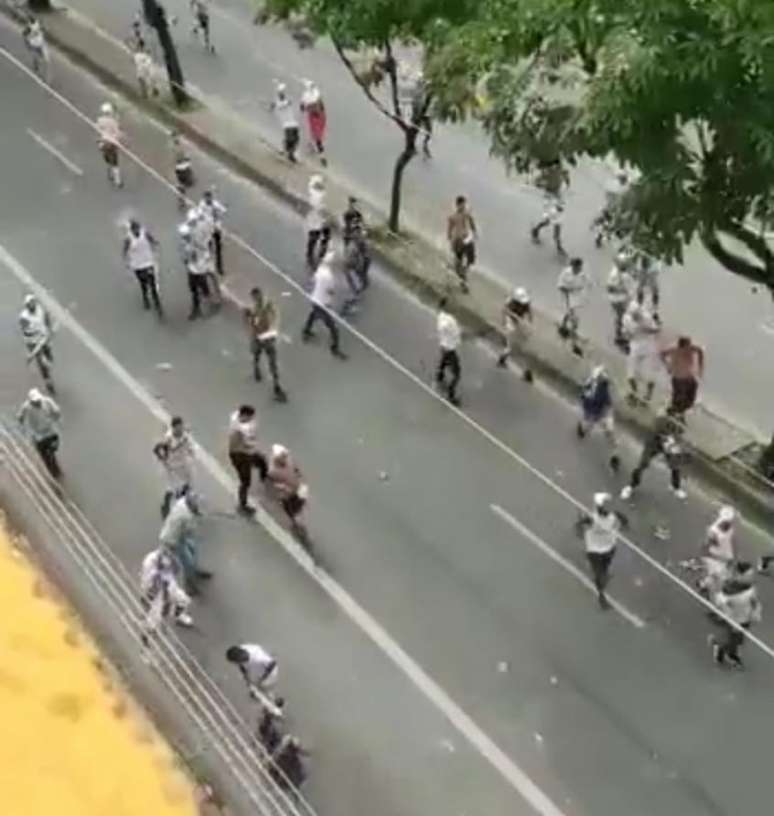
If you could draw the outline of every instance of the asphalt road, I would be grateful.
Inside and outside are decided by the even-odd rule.
[[[333,51],[322,42],[313,50],[300,51],[281,29],[251,25],[253,5],[245,0],[219,0],[213,7],[213,35],[219,54],[213,58],[190,34],[188,0],[166,0],[169,13],[179,18],[175,31],[181,60],[187,79],[248,119],[270,142],[279,143],[278,126],[266,103],[273,97],[273,79],[285,80],[297,100],[303,77],[313,77],[321,87],[329,110],[329,153],[332,170],[369,200],[386,205],[393,163],[401,148],[401,135],[361,94]],[[551,314],[561,311],[555,284],[561,264],[549,247],[533,247],[527,231],[542,212],[542,199],[526,178],[508,177],[499,163],[489,156],[486,141],[473,123],[461,126],[439,127],[433,141],[434,159],[429,162],[416,159],[405,176],[405,223],[416,226],[445,248],[445,219],[457,194],[468,195],[481,230],[480,255],[484,270],[511,283],[528,286],[538,304]],[[768,397],[774,390],[774,369],[760,365],[774,351],[774,310],[770,296],[722,269],[699,246],[688,250],[684,267],[674,267],[665,275],[662,313],[668,332],[690,334],[707,348],[708,367],[701,398],[714,411],[767,439],[772,432]],[[584,163],[574,174],[567,202],[565,244],[570,252],[584,257],[597,286],[583,328],[595,342],[611,343],[612,324],[604,286],[610,266],[611,252],[595,250],[588,225],[600,207],[612,171],[602,162]],[[88,14],[112,34],[124,40],[138,4],[105,3],[100,0],[72,0],[71,6]]]
[[[129,373],[133,383],[186,417],[200,444],[225,466],[225,422],[234,405],[250,399],[259,406],[263,442],[287,442],[305,469],[312,493],[310,523],[324,568],[392,638],[375,645],[368,622],[296,566],[263,528],[223,517],[206,520],[204,558],[218,572],[212,587],[194,609],[198,627],[185,640],[233,698],[246,708],[244,691],[223,666],[222,652],[229,643],[255,638],[277,652],[294,725],[314,751],[308,796],[322,814],[538,813],[513,786],[527,774],[566,816],[725,814],[768,807],[772,663],[766,653],[749,646],[747,673],[727,673],[712,667],[705,642],[708,627],[701,610],[685,591],[624,546],[618,555],[613,593],[627,614],[603,613],[567,566],[585,569],[572,527],[577,514],[565,495],[587,502],[596,489],[621,487],[606,471],[603,440],[575,443],[572,409],[545,389],[525,387],[512,373],[495,370],[490,351],[472,343],[463,350],[465,419],[425,390],[435,358],[434,316],[379,275],[356,325],[375,347],[345,333],[346,364],[331,359],[322,343],[303,348],[297,341],[306,306],[298,292],[248,253],[228,244],[229,288],[240,295],[259,282],[283,310],[282,364],[291,402],[279,407],[252,379],[236,312],[230,308],[198,324],[187,323],[187,295],[174,250],[174,196],[142,168],[125,162],[126,190],[110,190],[89,127],[0,56],[0,173],[6,193],[0,200],[2,314],[0,404],[10,411],[36,378],[25,366],[14,320],[24,292],[12,270],[27,269]],[[156,539],[161,482],[149,451],[161,428],[132,392],[69,331],[57,335],[57,372],[64,416],[62,459],[71,493],[127,565],[134,570]],[[195,165],[202,182],[214,181],[231,207],[228,226],[294,279],[304,279],[301,220],[195,151]],[[661,564],[695,553],[716,504],[693,484],[686,505],[669,495],[665,470],[654,467],[632,509],[632,539]],[[138,212],[162,240],[168,320],[162,325],[140,308],[139,294],[120,264],[121,222]],[[122,114],[130,145],[151,167],[168,168],[164,134],[126,108]],[[57,64],[57,89],[78,108],[93,115],[106,94],[81,73]],[[229,510],[233,500],[203,467],[198,479],[209,506]],[[752,557],[772,546],[769,538],[747,526],[741,532],[742,549]],[[2,25],[0,46],[20,54],[17,42]],[[774,643],[774,626],[767,620],[756,631]],[[387,656],[397,643],[416,663]],[[471,720],[449,720],[449,700]],[[652,536],[657,524],[671,529],[668,543]],[[419,666],[439,685],[430,688],[412,667]],[[72,167],[50,153],[30,131],[56,149]],[[627,442],[623,454],[628,469],[635,457]],[[498,773],[492,744],[503,751]],[[764,582],[764,604],[773,594]]]

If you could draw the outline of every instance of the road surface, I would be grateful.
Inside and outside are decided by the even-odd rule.
[[[175,35],[186,79],[247,119],[272,143],[280,144],[278,126],[266,104],[272,99],[275,78],[286,82],[296,101],[300,95],[302,77],[313,77],[323,91],[329,115],[328,149],[332,172],[349,181],[350,186],[385,210],[394,160],[401,150],[401,134],[362,95],[332,49],[321,42],[315,49],[300,51],[281,28],[252,26],[253,4],[243,0],[219,0],[213,6],[213,36],[219,52],[213,58],[190,33],[188,0],[166,0],[167,11],[178,18]],[[527,285],[541,309],[558,315],[561,308],[555,285],[561,264],[547,244],[537,248],[529,241],[528,228],[542,214],[542,199],[526,178],[508,177],[498,162],[489,156],[486,141],[474,123],[462,126],[438,127],[433,142],[434,159],[430,163],[418,158],[406,170],[404,200],[405,223],[416,227],[445,248],[445,219],[457,194],[468,195],[481,230],[480,253],[482,268],[510,284]],[[662,315],[668,331],[690,334],[707,348],[707,373],[700,398],[720,415],[768,440],[773,429],[768,400],[774,389],[774,369],[759,364],[774,352],[774,309],[770,295],[724,270],[699,247],[688,249],[685,266],[669,270],[663,281]],[[596,285],[583,328],[593,340],[604,345],[612,342],[612,321],[604,288],[611,261],[611,252],[595,250],[588,225],[601,205],[611,172],[603,163],[583,164],[574,175],[567,202],[564,246],[585,259]],[[69,4],[93,18],[101,27],[123,40],[139,4],[104,3],[99,0],[74,0]]]
[[[688,592],[628,547],[620,547],[612,591],[619,609],[603,614],[578,576],[586,571],[573,527],[578,512],[569,499],[588,502],[593,491],[622,485],[608,473],[602,439],[575,442],[573,409],[543,387],[528,388],[511,372],[496,370],[489,349],[469,343],[463,351],[465,416],[453,411],[427,389],[435,359],[434,316],[379,274],[356,326],[369,342],[344,333],[348,362],[333,361],[322,342],[305,347],[297,341],[307,305],[292,283],[304,281],[302,221],[194,150],[193,158],[202,184],[214,181],[230,208],[228,225],[271,264],[228,243],[229,289],[239,297],[259,283],[280,303],[285,336],[280,352],[290,404],[275,405],[266,387],[254,384],[237,312],[231,306],[201,323],[187,322],[188,298],[175,253],[175,196],[144,168],[125,160],[126,189],[111,191],[89,126],[0,53],[2,175],[7,193],[0,200],[0,404],[9,411],[37,379],[24,363],[15,321],[29,275],[71,314],[55,342],[68,490],[132,571],[156,541],[161,483],[149,450],[163,429],[145,403],[152,397],[183,416],[216,465],[199,469],[198,483],[209,507],[230,512],[234,502],[217,475],[227,468],[225,429],[229,412],[243,400],[257,403],[263,444],[282,440],[296,453],[312,489],[310,523],[326,578],[313,581],[264,528],[222,516],[204,521],[204,559],[217,575],[194,610],[198,626],[184,640],[243,711],[249,708],[243,688],[224,666],[223,651],[231,643],[256,639],[277,653],[293,727],[313,749],[309,798],[321,814],[561,814],[714,816],[768,807],[772,668],[770,655],[748,644],[748,672],[728,673],[712,667],[705,640],[709,624]],[[684,505],[668,494],[665,470],[653,468],[631,513],[633,541],[660,566],[695,552],[717,504],[694,484]],[[163,243],[165,323],[142,311],[136,284],[122,269],[118,250],[129,213],[141,214]],[[125,106],[121,114],[130,144],[149,168],[169,168],[166,136]],[[81,72],[56,64],[57,90],[78,109],[93,115],[107,94]],[[747,526],[741,532],[742,551],[752,558],[772,547],[769,537]],[[2,25],[0,47],[21,55],[18,40]],[[774,624],[766,620],[756,632],[774,644]],[[652,536],[657,524],[672,531],[668,543]],[[623,453],[627,471],[637,454],[626,442]],[[773,596],[764,580],[764,603]]]

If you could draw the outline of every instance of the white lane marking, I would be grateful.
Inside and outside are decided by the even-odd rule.
[[[581,569],[563,556],[524,524],[497,504],[490,504],[490,509],[505,522],[523,536],[549,558],[560,566],[577,580],[592,593],[596,596],[596,590],[592,581]],[[611,607],[630,623],[637,628],[641,629],[646,627],[645,621],[621,603],[608,595]]]
[[[484,438],[492,445],[518,464],[557,495],[581,512],[590,512],[588,508],[565,489],[529,462],[494,434],[460,409],[453,406],[418,376],[339,315],[332,311],[331,316],[364,345],[412,382]],[[730,619],[677,575],[673,573],[633,541],[621,535],[618,539],[652,568],[688,595],[699,605],[724,621],[754,644],[770,658],[774,659],[774,648]],[[223,233],[298,294],[311,303],[311,295],[298,283],[236,234],[224,228]],[[96,132],[96,124],[65,97],[42,81],[35,73],[6,50],[0,46],[0,54]],[[172,191],[176,192],[174,185],[146,163],[124,145],[119,145],[119,149],[138,165]],[[190,205],[194,203],[190,199],[186,199]],[[152,117],[148,120],[155,123]]]
[[[327,573],[312,562],[308,555],[272,517],[259,506],[256,519],[287,553],[329,596],[358,627],[450,722],[478,753],[487,760],[540,816],[566,816],[531,779],[424,670],[356,600]],[[114,378],[119,382],[159,421],[168,423],[171,416],[162,406],[72,314],[14,257],[0,244],[0,260],[21,283],[38,298],[61,326],[67,327],[73,334],[97,359]],[[196,443],[197,457],[216,482],[231,494],[235,494],[237,485],[217,459]]]
[[[69,159],[60,151],[32,129],[27,128],[27,133],[44,149],[56,158],[69,170],[76,175],[83,176],[84,172],[81,168]]]

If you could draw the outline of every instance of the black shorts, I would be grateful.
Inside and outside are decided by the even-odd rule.
[[[293,519],[301,513],[305,505],[306,501],[296,494],[282,500],[282,507],[289,518]]]
[[[187,166],[175,168],[175,175],[178,186],[184,189],[190,189],[194,184],[194,179],[192,167],[188,164]]]
[[[454,242],[453,249],[456,259],[467,264],[467,266],[474,266],[476,258],[475,251],[475,243],[472,241],[466,241],[459,239]]]
[[[101,152],[106,163],[110,166],[118,166],[118,150],[116,145],[111,143],[103,143],[101,146]]]
[[[208,31],[209,27],[209,13],[202,11],[196,13],[198,25],[203,31]]]

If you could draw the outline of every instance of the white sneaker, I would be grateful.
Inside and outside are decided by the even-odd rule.
[[[681,488],[673,489],[673,493],[676,498],[680,500],[684,500],[688,497],[686,491]]]
[[[620,498],[625,501],[630,499],[633,494],[633,490],[631,485],[626,485],[621,491]]]
[[[193,626],[193,619],[188,613],[182,612],[175,617],[175,622],[179,625],[186,627],[190,627]]]

